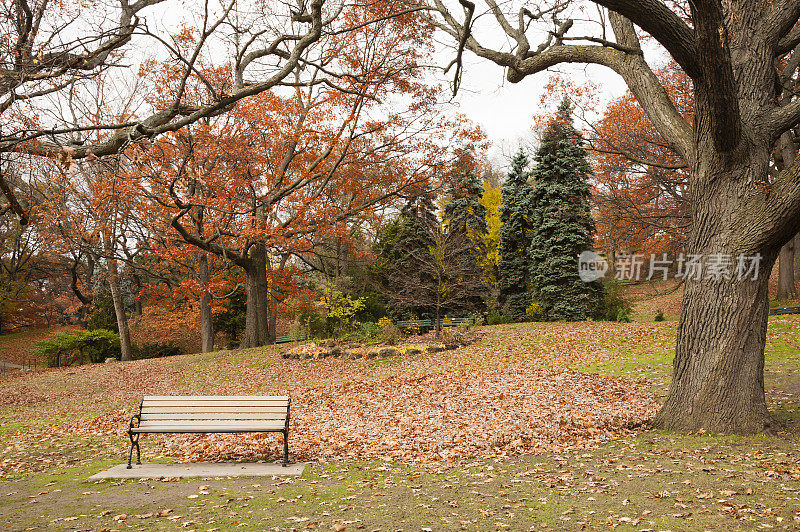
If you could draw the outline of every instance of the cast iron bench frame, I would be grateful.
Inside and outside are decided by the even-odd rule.
[[[131,469],[132,454],[135,446],[137,453],[137,465],[141,465],[139,441],[140,434],[165,433],[234,433],[257,432],[282,432],[284,437],[283,467],[287,467],[288,453],[288,438],[291,398],[287,396],[146,396],[141,399],[138,413],[132,416],[128,430],[128,435],[131,441],[127,468]]]

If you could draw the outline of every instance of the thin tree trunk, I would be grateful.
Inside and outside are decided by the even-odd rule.
[[[258,244],[251,247],[249,259],[245,268],[246,283],[246,321],[244,337],[241,343],[241,348],[248,348],[266,345],[269,341],[267,304],[268,290],[268,285],[266,273],[266,251],[265,246]]]
[[[208,353],[214,351],[214,336],[213,319],[210,305],[212,297],[208,289],[210,278],[208,266],[208,258],[205,253],[201,253],[198,258],[199,264],[198,270],[199,278],[205,290],[200,301],[200,323],[201,349],[203,353]]]
[[[118,271],[116,259],[111,258],[107,259],[108,271],[108,282],[114,306],[115,312],[121,343],[121,361],[129,361],[133,360],[132,353],[132,348],[127,317],[125,312],[124,299],[120,288]]]
[[[794,237],[795,247],[795,279],[800,278],[800,233]]]

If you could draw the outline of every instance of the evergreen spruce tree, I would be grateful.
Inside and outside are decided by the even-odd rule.
[[[483,240],[488,231],[486,220],[486,209],[481,202],[483,191],[482,183],[478,176],[470,170],[466,170],[455,175],[449,184],[447,192],[449,199],[444,209],[444,221],[450,231],[460,231],[476,241],[476,246],[483,246]]]
[[[485,208],[481,201],[483,194],[483,187],[480,178],[473,172],[474,162],[469,152],[465,150],[457,164],[461,168],[451,179],[447,192],[448,200],[444,207],[443,221],[444,229],[449,236],[451,242],[461,242],[459,251],[454,253],[450,260],[456,261],[463,278],[455,281],[465,286],[476,286],[482,283],[484,265],[487,259],[486,238],[488,231]],[[488,291],[488,286],[482,291],[464,295],[462,299],[453,301],[451,307],[447,309],[449,313],[462,314],[476,310],[483,310],[485,306],[485,296]]]
[[[531,198],[533,210],[530,251],[530,280],[533,298],[542,306],[550,320],[582,320],[594,313],[598,305],[600,293],[600,283],[584,283],[578,276],[578,254],[592,247],[595,228],[588,203],[590,188],[586,180],[592,171],[579,132],[573,127],[571,119],[572,107],[568,99],[559,106],[555,119],[546,129],[535,157],[536,165],[532,173],[534,180]]]
[[[500,223],[499,261],[498,265],[499,305],[518,320],[525,319],[525,312],[531,302],[528,283],[530,264],[529,255],[532,212],[531,201],[532,188],[528,182],[530,174],[528,168],[529,160],[527,155],[521,148],[511,161],[511,170],[501,188],[502,201],[499,211]]]
[[[380,259],[373,269],[373,275],[380,280],[381,290],[389,296],[404,291],[407,285],[425,285],[431,282],[426,273],[419,268],[419,262],[429,259],[430,250],[435,244],[433,236],[438,225],[433,200],[429,197],[424,196],[411,199],[402,210],[399,216],[389,224],[381,234],[375,246],[375,251]],[[390,312],[395,319],[421,318],[432,318],[433,308],[423,302],[414,302],[409,298],[395,298],[390,305]]]

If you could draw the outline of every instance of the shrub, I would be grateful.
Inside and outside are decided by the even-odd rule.
[[[183,351],[180,346],[171,341],[159,342],[143,344],[134,347],[133,352],[133,358],[137,360],[157,358],[165,357],[169,356],[182,355]]]
[[[597,313],[597,318],[609,321],[619,321],[620,316],[626,316],[630,322],[629,316],[632,309],[631,303],[625,296],[623,286],[616,279],[608,279],[603,284],[603,298]]]
[[[380,330],[377,324],[374,322],[368,321],[370,322],[364,322],[360,324],[360,332],[362,336],[366,339],[377,339],[380,335]]]
[[[620,309],[617,315],[616,320],[617,322],[624,323],[630,323],[631,321],[629,314],[629,311],[625,309]]]
[[[48,367],[54,367],[92,362],[94,363],[103,362],[108,358],[119,358],[121,352],[119,335],[111,331],[103,329],[98,329],[91,331],[71,331],[59,334],[47,339],[36,342],[34,351],[46,358]]]
[[[356,313],[364,308],[365,304],[364,302],[365,298],[355,298],[345,295],[334,286],[330,285],[323,289],[323,296],[321,300],[327,311],[327,320],[332,324],[335,337],[350,332],[353,328],[353,318]]]
[[[497,311],[491,311],[487,317],[487,321],[488,325],[506,324],[515,322],[514,317],[508,314],[504,314]]]
[[[658,310],[656,315],[654,319],[655,322],[661,322],[665,320],[665,318],[664,313],[660,310]]]
[[[402,336],[399,328],[388,318],[384,317],[379,320],[377,325],[380,331],[380,336],[384,342],[390,345],[396,344]]]
[[[526,308],[526,315],[533,321],[540,321],[544,319],[544,311],[541,305],[535,302],[534,302]]]
[[[438,339],[440,342],[446,345],[452,345],[456,343],[454,334],[451,328],[442,328],[439,334]]]

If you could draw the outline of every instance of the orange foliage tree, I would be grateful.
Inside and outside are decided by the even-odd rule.
[[[598,233],[598,247],[606,252],[613,262],[618,252],[650,254],[674,253],[683,247],[688,224],[687,187],[688,172],[686,163],[655,129],[629,90],[623,97],[611,102],[602,118],[592,129],[588,137],[591,148],[596,152],[593,160],[595,217]],[[692,81],[674,63],[657,71],[657,75],[684,118],[691,123],[693,117]]]
[[[305,59],[312,81],[298,80],[292,90],[263,92],[237,104],[229,113],[201,121],[130,152],[132,193],[146,201],[150,229],[163,240],[188,243],[201,253],[198,258],[210,253],[244,270],[247,311],[243,347],[260,346],[274,339],[276,313],[281,302],[296,295],[298,283],[277,282],[285,277],[292,257],[312,251],[318,243],[349,236],[351,224],[401,197],[424,191],[438,174],[444,151],[435,138],[470,139],[479,134],[457,119],[445,119],[439,112],[439,88],[425,82],[421,64],[429,52],[423,40],[427,35],[419,21],[406,17],[388,18],[379,24],[369,24],[385,6],[374,4],[369,9],[347,8],[341,16],[353,30],[330,36]],[[160,65],[152,69],[161,96],[166,98],[182,80],[178,69]],[[231,80],[229,68],[208,68],[203,77],[221,87]],[[200,99],[209,87],[197,83],[193,97]]]

